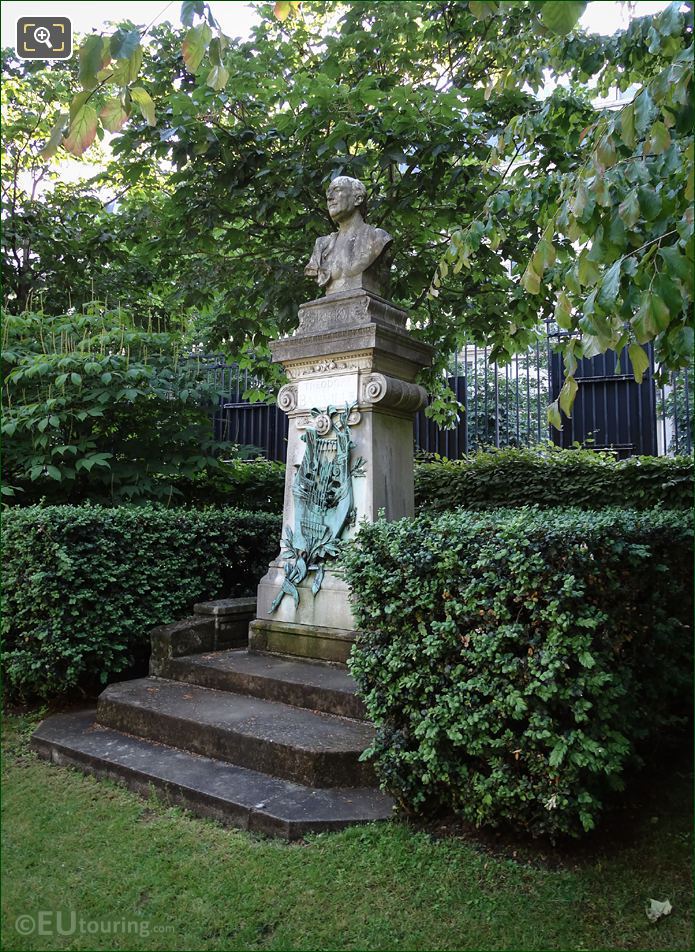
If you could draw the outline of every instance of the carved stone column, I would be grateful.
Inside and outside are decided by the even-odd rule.
[[[309,443],[324,449],[349,442],[349,459],[342,470],[351,485],[341,487],[338,463],[334,465],[337,492],[351,492],[351,512],[339,532],[340,541],[353,537],[362,520],[374,521],[382,510],[390,521],[413,514],[413,418],[426,401],[426,392],[414,382],[419,370],[431,362],[431,347],[413,339],[405,329],[407,313],[365,289],[341,291],[302,305],[297,333],[272,345],[273,361],[283,364],[290,382],[279,392],[278,405],[290,416],[283,518],[283,539],[302,537],[301,522],[306,523],[305,500],[296,483],[313,479],[306,457]],[[344,662],[348,654],[355,627],[345,582],[334,572],[331,555],[314,561],[312,570],[292,552],[289,557],[278,554],[258,588],[258,618],[251,625],[251,648]],[[332,478],[329,458],[321,478]]]

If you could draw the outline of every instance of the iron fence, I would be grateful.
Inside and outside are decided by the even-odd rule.
[[[596,449],[611,448],[621,457],[636,455],[676,455],[692,453],[693,414],[695,410],[692,373],[686,371],[671,374],[667,383],[657,386],[653,373],[653,354],[650,348],[650,367],[640,384],[635,383],[627,351],[615,356],[612,352],[580,361],[575,375],[580,384],[571,420],[565,420],[561,433],[547,425],[546,406],[558,397],[563,378],[562,357],[554,351],[552,332],[503,367],[489,361],[489,348],[467,345],[450,359],[447,380],[462,408],[457,427],[448,430],[440,428],[421,411],[415,419],[414,442],[416,453],[435,453],[452,459],[489,447],[523,447],[550,440],[563,447],[583,445]],[[220,395],[213,419],[215,438],[257,448],[259,454],[273,460],[286,460],[287,417],[273,403],[253,401],[247,397],[259,386],[250,373],[216,359],[207,361],[207,373]]]

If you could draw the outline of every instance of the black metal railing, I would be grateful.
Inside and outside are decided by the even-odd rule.
[[[503,367],[489,362],[489,348],[467,345],[451,358],[447,380],[462,408],[457,427],[441,429],[422,410],[415,418],[414,439],[416,452],[437,454],[454,459],[485,447],[530,446],[550,439],[562,446],[585,445],[595,449],[612,448],[622,457],[634,455],[676,455],[692,453],[693,414],[695,410],[692,372],[671,373],[667,384],[657,385],[653,375],[653,355],[650,348],[650,368],[639,385],[634,380],[627,352],[621,353],[619,366],[613,352],[580,361],[575,375],[580,385],[571,420],[565,420],[561,433],[547,426],[546,407],[557,397],[563,380],[562,356],[553,351],[552,332]],[[287,417],[271,402],[254,402],[250,397],[259,384],[249,372],[210,358],[207,362],[208,377],[221,395],[213,417],[215,438],[254,447],[270,460],[286,460]]]

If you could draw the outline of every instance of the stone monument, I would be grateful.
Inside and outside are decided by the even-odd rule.
[[[326,295],[299,307],[299,326],[294,335],[271,344],[274,362],[282,364],[290,381],[279,392],[278,405],[290,416],[281,550],[259,585],[257,619],[251,623],[250,648],[329,661],[346,661],[356,631],[345,583],[335,571],[335,559],[341,543],[353,536],[362,520],[374,521],[382,509],[389,520],[413,515],[413,417],[426,401],[425,390],[414,382],[419,371],[431,363],[431,347],[412,338],[406,329],[407,313],[387,300],[392,244],[390,234],[365,222],[367,190],[359,180],[343,176],[333,179],[327,191],[328,212],[339,230],[317,240],[304,273],[315,278]]]
[[[307,268],[327,295],[301,306],[297,333],[272,345],[274,360],[285,366],[290,382],[279,392],[279,404],[290,417],[282,547],[259,586],[258,598],[228,598],[196,605],[192,616],[151,631],[150,676],[107,686],[94,709],[47,717],[33,734],[32,744],[42,757],[124,782],[138,792],[162,791],[168,801],[246,829],[296,839],[306,834],[389,818],[394,801],[378,789],[371,766],[360,759],[375,737],[356,686],[345,665],[355,633],[346,585],[336,572],[335,555],[363,519],[374,520],[382,509],[390,520],[413,513],[413,415],[425,402],[425,393],[414,381],[420,368],[430,363],[431,348],[412,339],[406,329],[406,313],[385,299],[392,237],[364,222],[366,190],[357,180],[340,177],[328,189],[328,209],[339,230],[318,240]]]

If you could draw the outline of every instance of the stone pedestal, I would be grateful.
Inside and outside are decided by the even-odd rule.
[[[413,463],[413,418],[426,401],[426,391],[414,382],[421,368],[431,363],[431,347],[412,338],[406,330],[407,313],[366,289],[338,292],[305,304],[299,309],[300,326],[294,335],[271,344],[274,361],[283,364],[290,382],[279,392],[278,405],[290,416],[283,518],[284,532],[295,527],[295,498],[292,487],[308,445],[301,438],[312,427],[320,434],[327,407],[350,408],[348,420],[352,460],[363,459],[363,474],[351,476],[355,515],[339,536],[345,541],[357,533],[361,520],[375,521],[381,510],[390,521],[414,514]],[[298,654],[330,660],[346,660],[355,627],[345,582],[335,574],[330,557],[325,562],[325,572],[319,592],[313,595],[311,575],[298,584],[299,605],[288,594],[272,609],[285,577],[285,559],[278,555],[258,587],[258,621],[251,624],[250,647],[292,655],[294,643]],[[297,626],[305,626],[311,633],[304,632]],[[322,647],[321,629],[326,636]]]

